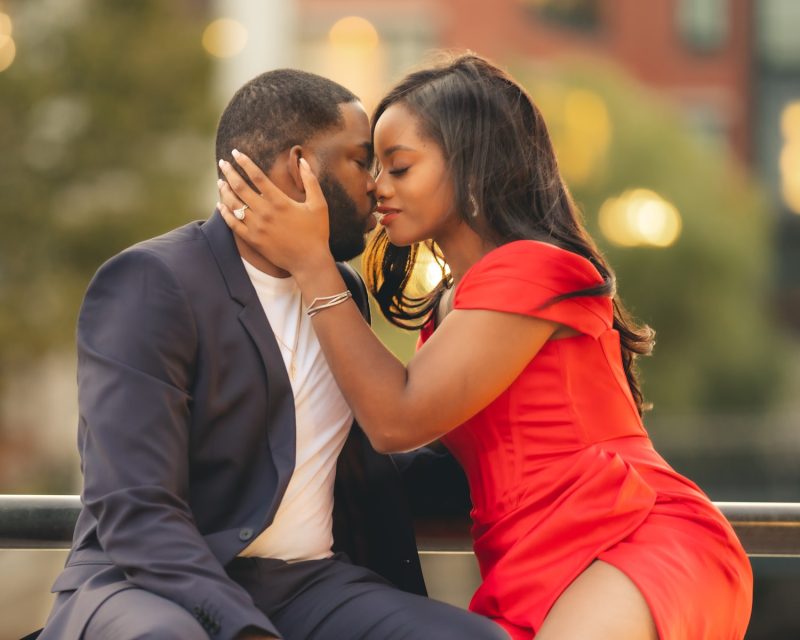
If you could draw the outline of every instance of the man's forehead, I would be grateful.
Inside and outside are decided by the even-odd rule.
[[[318,142],[323,144],[328,143],[338,144],[361,145],[365,143],[370,143],[370,130],[368,117],[362,104],[357,101],[339,104],[339,108],[342,116],[342,126],[319,134]]]
[[[340,126],[321,131],[303,144],[307,151],[317,155],[326,162],[325,158],[348,154],[359,153],[361,149],[365,150],[368,156],[367,161],[371,160],[372,154],[371,132],[368,118],[364,109],[360,102],[348,102],[339,105],[342,118]]]
[[[355,100],[353,101],[339,104],[339,109],[345,119],[360,124],[366,119],[368,126],[368,116],[364,107],[360,100]]]

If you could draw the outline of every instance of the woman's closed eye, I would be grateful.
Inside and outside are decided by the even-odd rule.
[[[394,176],[398,176],[402,175],[408,171],[409,167],[401,167],[397,168],[393,168],[388,171],[389,174]]]

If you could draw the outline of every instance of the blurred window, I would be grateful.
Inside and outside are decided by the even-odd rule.
[[[533,14],[540,19],[563,26],[588,31],[596,30],[600,25],[600,19],[599,0],[520,0],[523,5]]]
[[[691,49],[699,53],[714,53],[724,46],[729,36],[729,0],[679,0],[676,13],[677,27],[682,38]]]
[[[800,2],[796,0],[761,0],[755,4],[756,16],[756,35],[759,58],[761,62],[776,70],[800,70],[800,33],[798,27],[800,23]]]

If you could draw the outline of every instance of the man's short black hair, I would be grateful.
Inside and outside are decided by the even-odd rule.
[[[339,105],[358,101],[358,97],[344,87],[330,80],[314,74],[294,69],[280,69],[263,73],[242,86],[235,94],[223,112],[218,125],[216,141],[216,158],[231,161],[231,150],[238,149],[255,161],[263,171],[267,172],[281,152],[297,144],[303,144],[320,132],[345,125]]]

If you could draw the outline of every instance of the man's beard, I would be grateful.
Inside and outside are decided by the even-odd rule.
[[[336,261],[347,261],[361,254],[365,248],[366,222],[358,210],[356,203],[348,194],[340,182],[327,172],[322,172],[319,181],[323,194],[328,204],[329,216],[329,245],[331,253]]]

